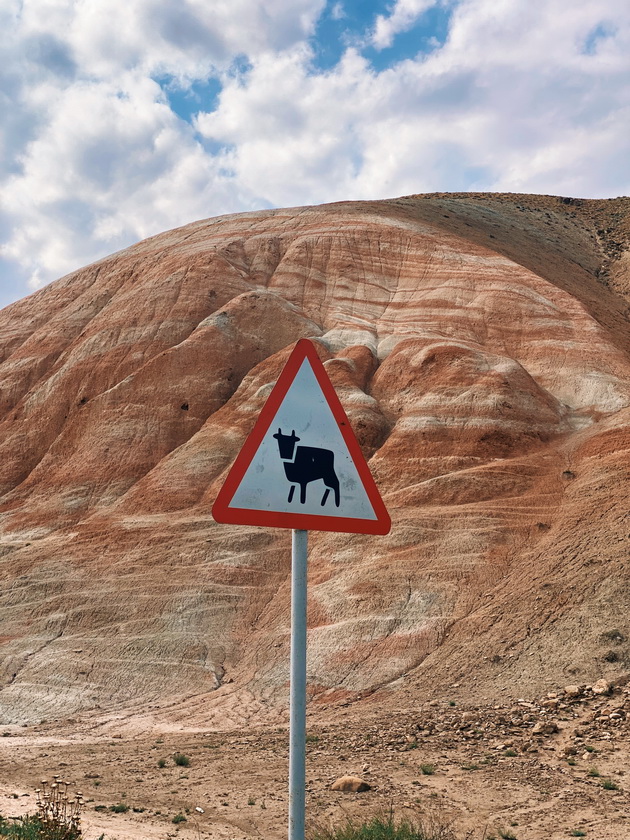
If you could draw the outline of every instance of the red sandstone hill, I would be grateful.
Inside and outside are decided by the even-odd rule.
[[[309,690],[314,704],[354,700],[388,705],[399,697],[529,695],[549,687],[616,676],[630,665],[628,555],[630,543],[630,198],[596,201],[527,195],[444,194],[240,214],[195,223],[152,238],[66,277],[0,312],[0,722],[17,722],[64,716],[91,709],[149,713],[175,725],[232,724],[264,709],[283,709],[288,692],[289,532],[215,524],[209,513],[216,493],[297,338],[314,337],[393,517],[388,537],[312,533],[309,578]]]

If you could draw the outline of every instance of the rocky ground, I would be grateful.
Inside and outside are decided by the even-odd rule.
[[[626,840],[630,835],[630,781],[627,775],[630,752],[630,691],[623,677],[613,686],[602,680],[591,686],[567,686],[535,701],[516,698],[504,704],[484,707],[458,701],[435,701],[385,714],[381,703],[378,713],[366,702],[309,713],[307,768],[307,813],[310,826],[338,825],[349,817],[359,820],[393,808],[399,816],[417,816],[429,824],[450,825],[457,840],[516,838],[520,840],[559,840],[570,836],[601,840]],[[82,822],[87,840],[193,838],[280,838],[286,835],[287,793],[287,726],[260,727],[260,722],[233,732],[114,732],[86,717],[70,723],[4,728],[1,750],[0,813],[11,816],[35,810],[35,790],[56,774],[72,782],[70,790],[80,789],[86,801]],[[342,775],[356,775],[371,787],[362,793],[333,792],[331,785]],[[189,760],[178,765],[173,758],[179,753]]]

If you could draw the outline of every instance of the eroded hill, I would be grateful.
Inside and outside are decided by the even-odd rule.
[[[309,564],[309,690],[313,703],[394,702],[397,695],[425,697],[456,692],[489,699],[507,693],[527,695],[560,685],[614,676],[628,667],[630,414],[630,200],[588,201],[545,196],[448,194],[250,213],[203,221],[152,238],[56,282],[0,312],[0,719],[12,723],[124,708],[178,726],[229,725],[284,709],[287,698],[290,552],[288,532],[214,524],[209,512],[215,495],[297,338],[314,338],[393,517],[393,529],[387,537],[312,533]]]

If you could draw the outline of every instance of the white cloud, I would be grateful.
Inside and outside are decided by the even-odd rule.
[[[330,12],[331,19],[336,20],[342,20],[347,16],[342,2],[335,2],[331,9]]]
[[[54,38],[73,57],[83,74],[98,78],[114,78],[120,71],[136,69],[149,75],[156,72],[172,73],[193,78],[202,77],[214,68],[228,66],[237,54],[255,56],[268,50],[281,51],[310,36],[326,0],[293,0],[289,5],[283,0],[194,0],[92,0],[31,0],[20,6],[16,3],[15,37],[22,39]]]
[[[31,288],[131,242],[197,217],[265,205],[264,198],[250,196],[225,174],[223,157],[206,153],[189,126],[174,114],[155,79],[162,75],[178,79],[183,88],[192,81],[228,73],[237,56],[280,53],[311,35],[325,0],[298,0],[288,5],[282,0],[185,0],[178,2],[99,0],[88,3],[64,0],[32,0],[24,3],[14,2],[0,12],[0,98],[3,114],[0,130],[3,244],[0,251],[3,268],[12,267],[18,277],[27,277]]]
[[[331,69],[319,69],[311,40],[325,0],[185,0],[94,0],[88,3],[68,0],[13,0],[0,8],[0,238],[0,269],[38,285],[144,237],[197,218],[266,206],[314,203],[349,198],[374,198],[434,190],[493,189],[598,196],[630,193],[630,7],[615,0],[574,0],[569,14],[564,0],[533,4],[527,0],[452,0],[448,40],[423,58],[401,60],[378,73],[355,45]],[[432,3],[427,0],[398,0],[354,41],[395,49],[397,35],[410,29]],[[223,87],[212,112],[199,114],[193,125],[178,117],[158,80],[172,79],[183,94],[212,77]],[[335,3],[327,13],[350,27],[342,3]],[[1,280],[0,302],[5,302],[8,278]]]
[[[586,57],[582,46],[607,10],[612,20],[615,2],[601,3],[595,11],[587,4],[576,4],[567,22],[564,3],[548,2],[545,13],[536,15],[526,3],[516,0],[498,5],[487,0],[473,0],[458,5],[447,44],[423,60],[405,61],[377,75],[357,52],[349,50],[340,64],[328,73],[312,74],[305,51],[286,52],[281,58],[268,55],[255,62],[246,82],[226,85],[217,112],[199,117],[198,127],[205,135],[234,146],[233,166],[238,182],[278,204],[314,202],[344,198],[368,198],[407,192],[473,188],[552,191],[595,196],[630,187],[629,162],[624,163],[629,141],[623,128],[630,91],[627,45],[629,14],[617,15],[616,34],[598,45],[598,53]]]
[[[4,208],[23,220],[3,253],[32,269],[31,286],[47,278],[41,269],[60,275],[93,258],[95,252],[107,253],[151,234],[200,217],[251,206],[251,200],[221,173],[221,159],[206,155],[188,125],[179,121],[162,99],[160,87],[148,78],[129,75],[121,86],[103,82],[73,86],[59,94],[45,132],[30,144],[19,174],[7,179]]]
[[[396,0],[391,13],[387,15],[378,15],[370,39],[373,46],[380,50],[391,46],[396,36],[401,33],[411,29],[427,10],[443,3],[438,0]]]

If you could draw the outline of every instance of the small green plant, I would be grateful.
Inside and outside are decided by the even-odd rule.
[[[591,745],[585,745],[584,748],[587,752],[591,753],[595,752],[595,747],[594,747]]]
[[[165,768],[166,764],[166,760],[164,758],[160,758],[157,763],[158,768],[162,769]]]
[[[456,701],[452,700],[448,702],[450,707],[455,707],[456,705]]]
[[[129,810],[129,806],[125,803],[119,803],[109,806],[109,810],[114,813],[125,813]]]
[[[176,765],[179,766],[186,767],[190,766],[190,759],[187,755],[178,752],[174,754],[173,759]]]
[[[466,763],[461,765],[461,769],[469,771],[474,771],[479,769],[479,765],[472,763]]]
[[[504,755],[508,757],[516,757],[518,754],[514,749],[510,748],[506,750],[505,749]]]
[[[586,836],[586,832],[582,830],[578,829],[574,829],[570,832],[570,836],[577,837],[584,837]]]
[[[499,836],[504,840],[517,840],[516,835],[508,829],[499,829]]]
[[[570,756],[567,760],[567,764],[570,766],[575,766],[577,763],[575,759],[571,757]]]
[[[247,802],[248,806],[252,806],[256,804],[256,800],[252,797],[250,795]]]
[[[187,821],[187,818],[182,813],[178,813],[177,815],[173,817],[172,822],[172,823],[177,824],[176,825]]]
[[[423,775],[431,775],[435,774],[435,766],[432,764],[420,764],[419,769]]]
[[[309,840],[456,840],[450,825],[433,820],[429,823],[418,820],[403,819],[396,821],[392,810],[385,814],[373,817],[370,821],[358,824],[349,819],[346,824],[338,828],[317,828],[309,833]]]
[[[19,818],[13,818],[11,822],[6,821],[3,817],[0,817],[0,837],[6,837],[12,840],[39,840],[42,838],[53,840],[69,838],[80,838],[81,834],[75,834],[51,833],[36,815],[27,815]]]
[[[318,743],[320,739],[318,735],[312,734],[307,734],[305,738],[306,743],[309,744],[314,744]]]
[[[619,790],[620,788],[614,780],[607,778],[602,781],[602,787],[607,790]]]
[[[600,773],[598,769],[594,767],[589,768],[587,776],[591,777],[599,777]]]

